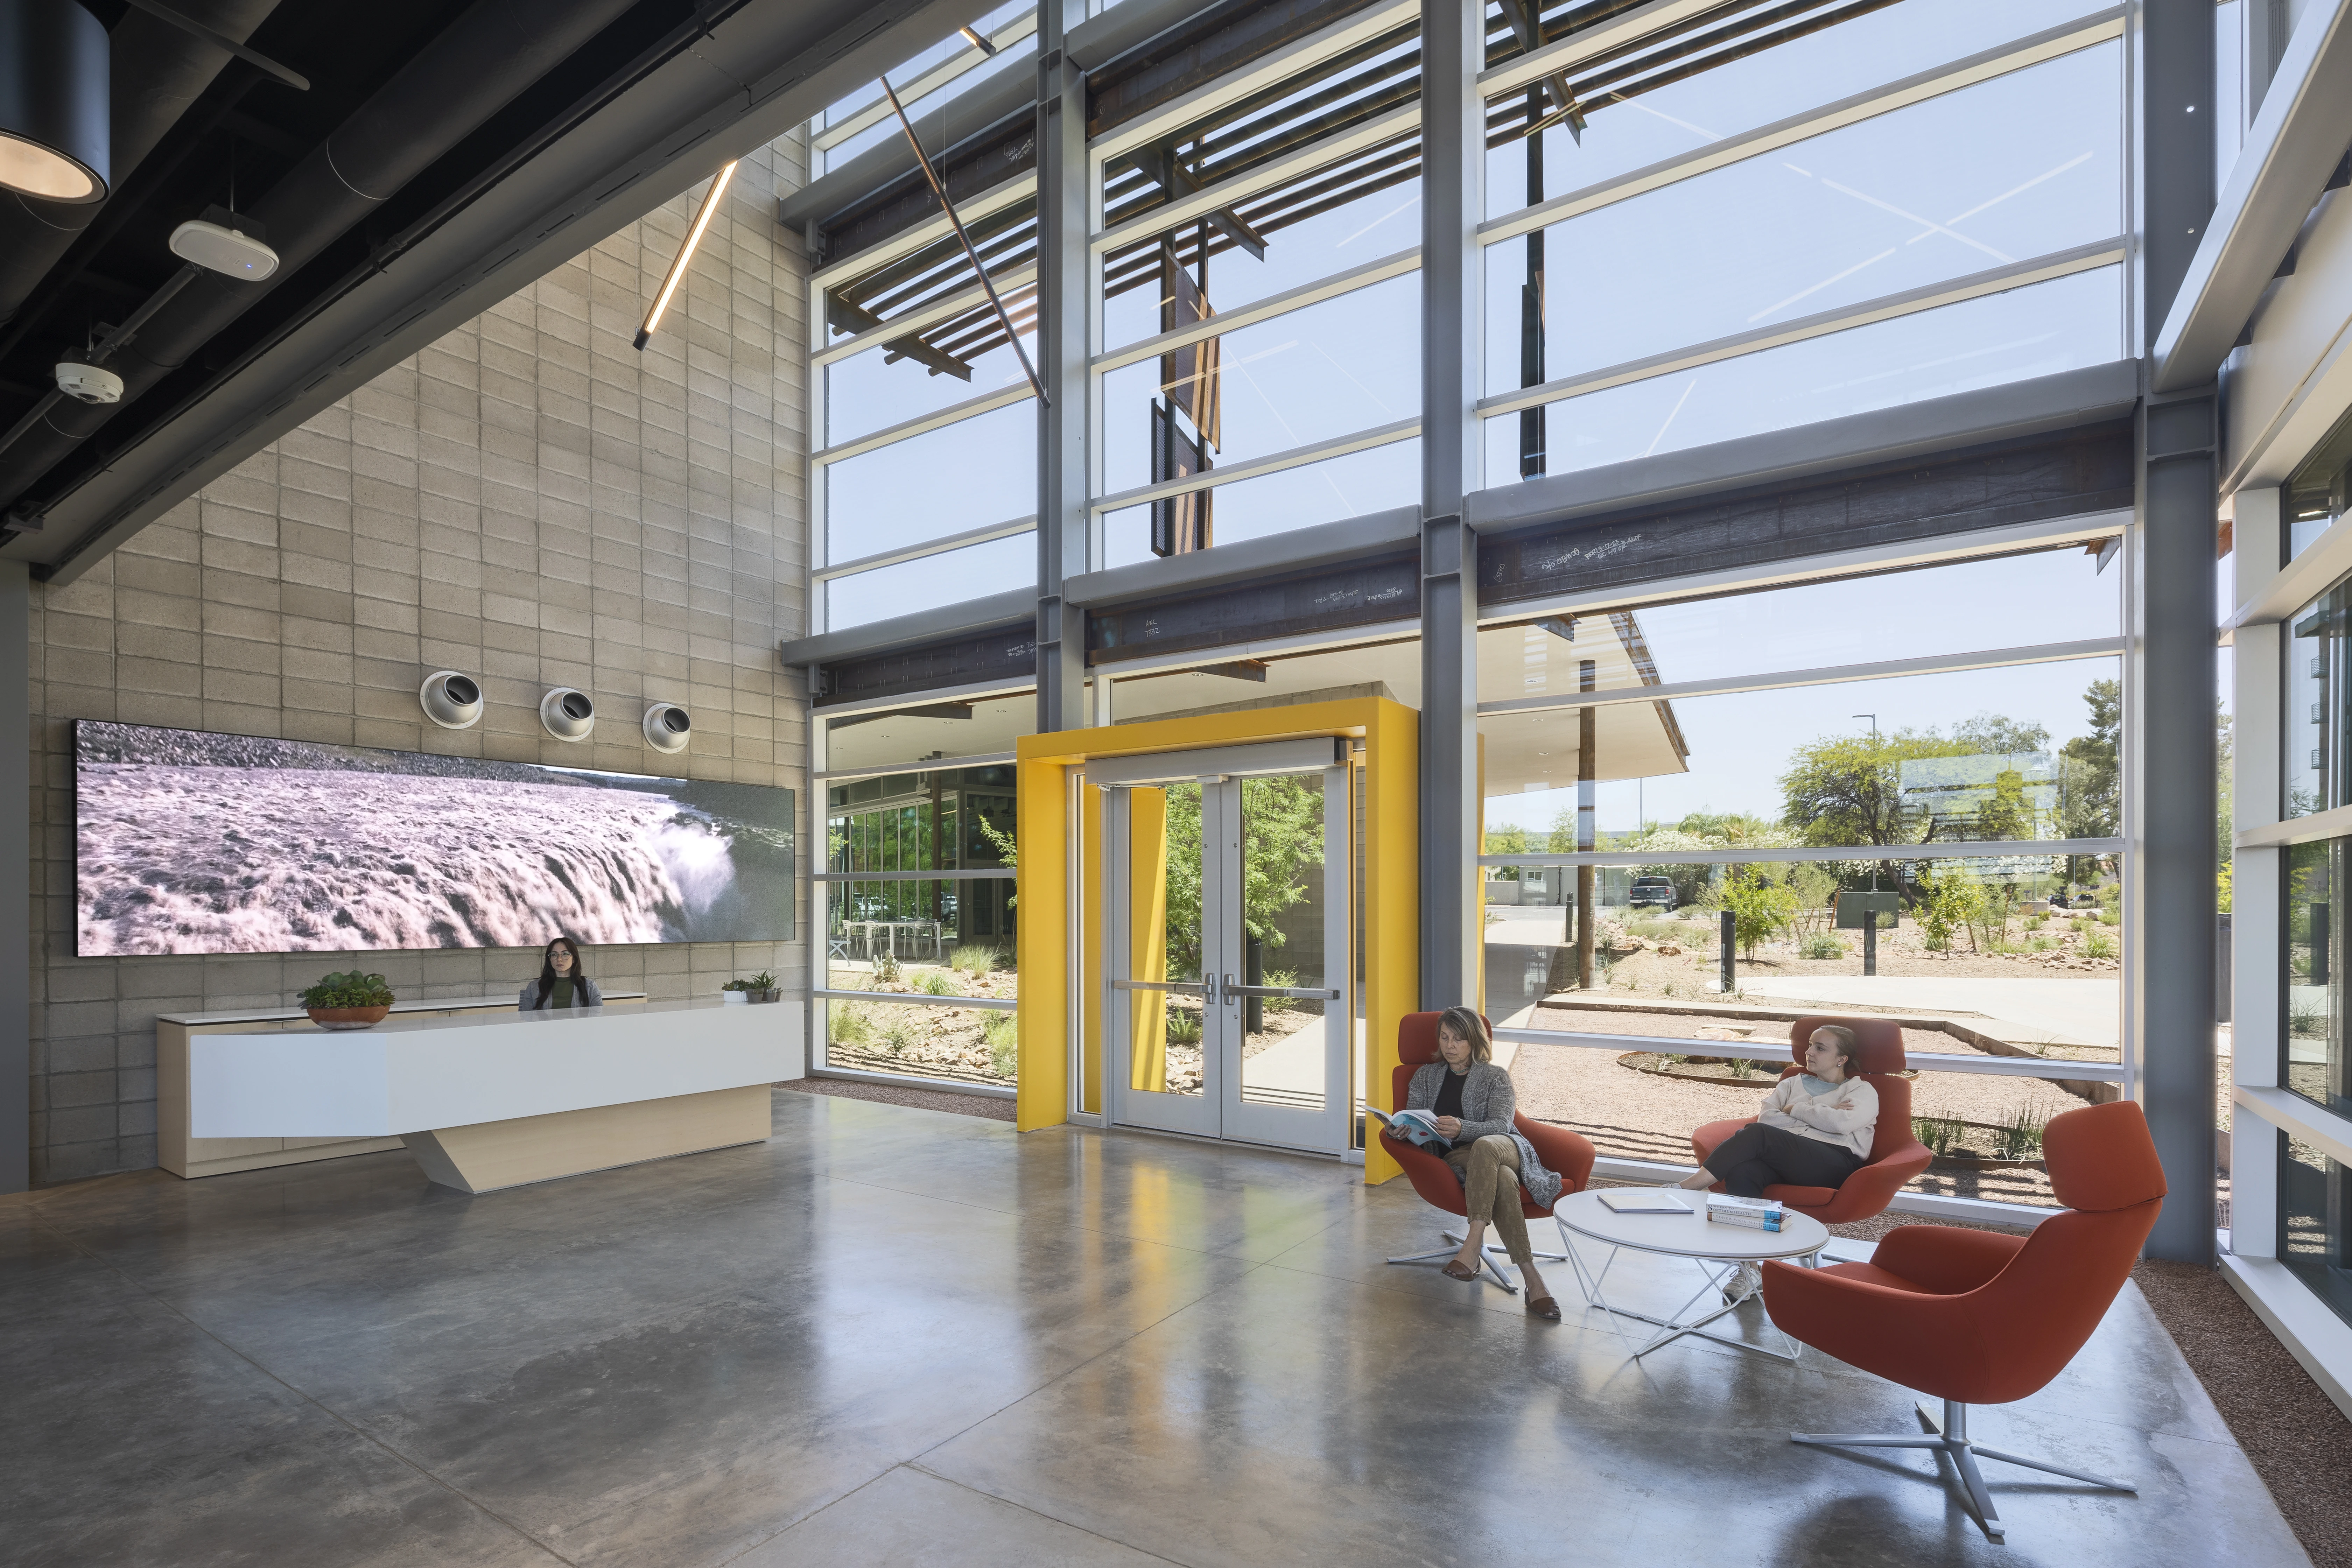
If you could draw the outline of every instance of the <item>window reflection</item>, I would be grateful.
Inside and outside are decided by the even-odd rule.
[[[2352,508],[2352,413],[2348,412],[2287,481],[2284,501],[2287,525],[2282,543],[2284,559],[2291,560],[2309,546],[2322,532]]]
[[[2352,1173],[2317,1148],[2290,1136],[2281,1138],[2285,1156],[2280,1164],[2280,1259],[2338,1315],[2352,1322],[2352,1226],[2347,1226],[2347,1207],[2352,1205]]]
[[[2352,840],[2340,839],[2292,847],[2286,853],[2284,915],[2285,933],[2282,1080],[2292,1090],[2341,1115],[2352,1110],[2352,1096],[2347,1096],[2343,983],[2346,911],[2340,907],[2346,893],[2347,850]]]
[[[2296,817],[2346,805],[2352,769],[2347,769],[2346,692],[2347,649],[2352,647],[2352,582],[2347,580],[2297,611],[2288,621],[2288,636],[2282,639],[2284,711],[2282,715],[2284,816]]]

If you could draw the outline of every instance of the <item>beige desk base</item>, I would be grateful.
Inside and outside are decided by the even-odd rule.
[[[419,1132],[382,1142],[391,1146],[407,1145],[429,1180],[476,1194],[698,1152],[764,1141],[772,1135],[771,1089],[763,1084]],[[339,1146],[336,1152],[357,1152]]]
[[[159,1166],[189,1179],[403,1148],[399,1137],[333,1138],[198,1138],[190,1134],[189,1040],[192,1034],[275,1032],[315,1029],[299,1009],[264,1009],[194,1016],[202,1022],[189,1022],[187,1015],[159,1018],[156,1028]],[[448,1015],[514,1011],[514,1002],[502,997],[474,997],[422,1003],[400,1009],[401,1015]],[[608,1005],[644,1001],[642,992],[610,995]]]

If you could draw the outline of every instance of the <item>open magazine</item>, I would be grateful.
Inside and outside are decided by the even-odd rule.
[[[1451,1149],[1451,1142],[1437,1131],[1434,1112],[1427,1110],[1412,1110],[1387,1112],[1374,1107],[1366,1106],[1368,1112],[1381,1122],[1391,1134],[1403,1141],[1441,1154]]]

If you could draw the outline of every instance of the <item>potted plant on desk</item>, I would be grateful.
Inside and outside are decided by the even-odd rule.
[[[723,999],[730,1004],[772,1003],[781,1001],[782,991],[772,973],[764,971],[748,980],[739,979],[729,981],[722,985]]]
[[[383,1020],[395,998],[383,974],[355,971],[329,973],[299,994],[312,1022],[328,1030],[366,1029]]]

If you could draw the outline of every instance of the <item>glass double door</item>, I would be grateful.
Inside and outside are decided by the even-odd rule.
[[[1116,1123],[1336,1153],[1349,1146],[1348,1083],[1353,1035],[1349,987],[1349,769],[1344,765],[1298,766],[1304,753],[1334,754],[1328,742],[1234,748],[1129,763],[1129,773],[1150,767],[1160,776],[1105,783],[1105,1031],[1109,1119]]]

